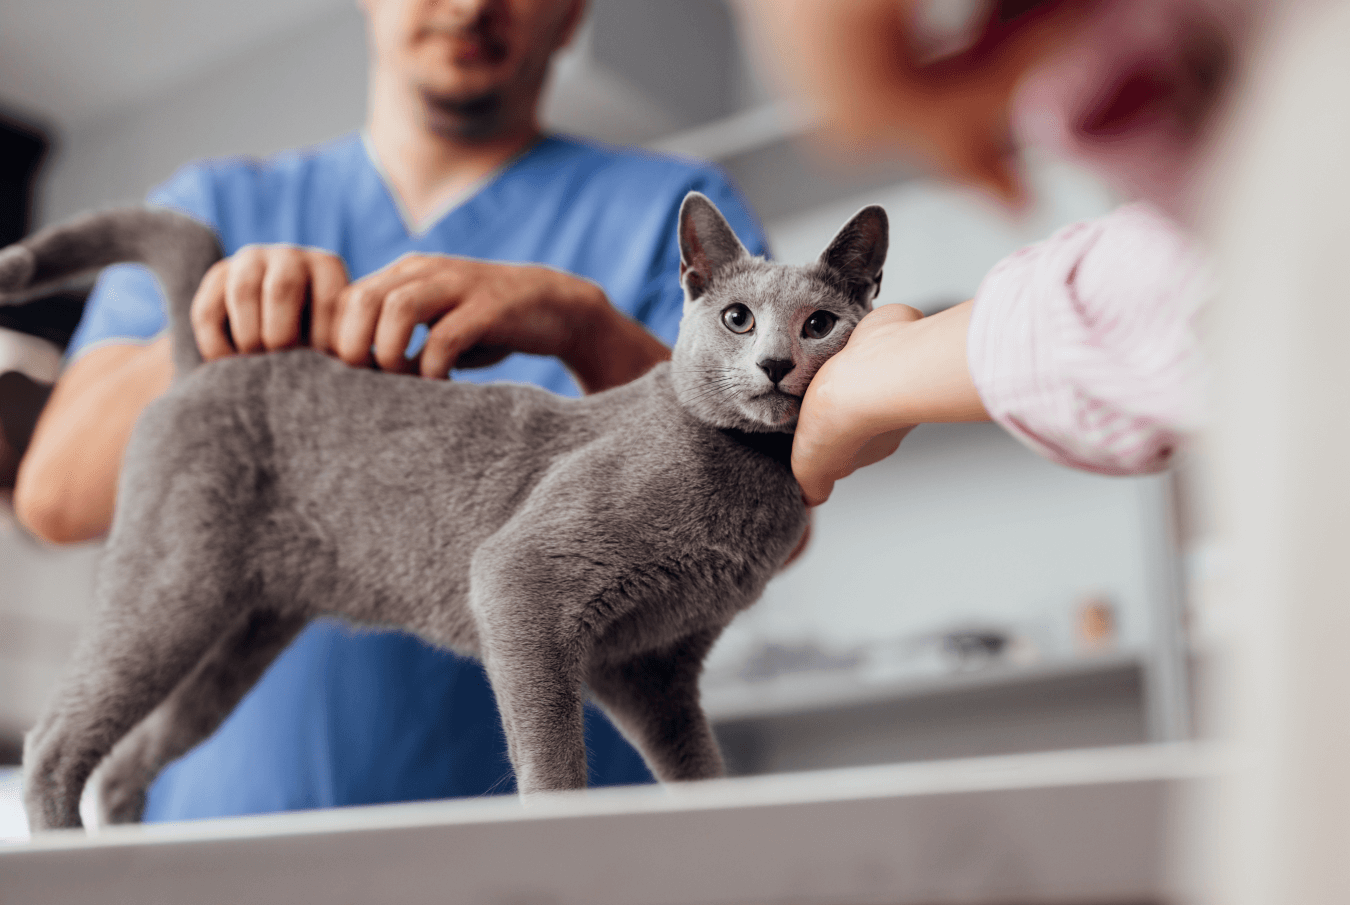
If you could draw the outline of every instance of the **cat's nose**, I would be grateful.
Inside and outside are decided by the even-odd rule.
[[[757,363],[775,386],[795,367],[795,363],[791,360],[779,359],[764,359]]]

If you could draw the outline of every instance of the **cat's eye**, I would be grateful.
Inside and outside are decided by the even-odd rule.
[[[734,333],[743,334],[751,330],[754,325],[754,318],[752,313],[745,305],[738,303],[726,308],[722,313],[722,320],[725,326]]]
[[[822,339],[831,332],[837,321],[837,317],[832,313],[825,311],[816,311],[808,317],[803,327],[803,336],[812,339]]]

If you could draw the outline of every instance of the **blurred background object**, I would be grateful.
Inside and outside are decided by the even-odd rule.
[[[56,297],[29,304],[0,306],[0,490],[12,489],[18,463],[27,446],[34,425],[59,370],[60,356],[79,320],[87,292],[74,287]],[[50,142],[39,127],[0,114],[0,248],[24,237],[30,231],[37,175]]]
[[[1103,478],[1050,465],[991,424],[922,426],[892,458],[843,482],[817,516],[812,546],[728,632],[708,663],[704,694],[735,772],[756,772],[1172,740],[1189,733],[1187,666],[1173,484],[1169,477]],[[837,224],[866,203],[884,204],[891,218],[892,246],[879,303],[906,303],[931,313],[971,297],[993,263],[1064,224],[1107,212],[1117,200],[1102,184],[1076,169],[1032,157],[1028,174],[1035,200],[1015,221],[973,192],[953,188],[903,165],[816,156],[805,142],[813,123],[755,76],[731,10],[723,0],[594,0],[576,44],[559,60],[544,108],[549,126],[600,140],[713,159],[729,172],[763,220],[777,256],[798,262],[820,253]],[[365,47],[361,15],[349,0],[248,0],[224,6],[199,0],[154,0],[102,5],[55,1],[0,6],[0,103],[49,123],[58,148],[40,175],[36,221],[51,222],[92,207],[136,200],[185,161],[204,156],[264,153],[323,140],[359,127],[364,117]],[[98,548],[44,549],[7,521],[0,528],[0,727],[11,739],[32,722],[87,609]],[[1091,605],[1092,656],[1085,656],[1086,605]]]

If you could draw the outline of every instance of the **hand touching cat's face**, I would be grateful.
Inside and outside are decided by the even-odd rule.
[[[867,207],[846,224],[817,262],[807,266],[775,264],[749,254],[711,202],[699,193],[689,193],[680,212],[681,274],[687,300],[671,367],[677,393],[686,409],[707,423],[752,431],[791,431],[795,426],[802,396],[819,367],[843,347],[857,322],[867,313],[878,290],[887,247],[887,218],[881,207]]]

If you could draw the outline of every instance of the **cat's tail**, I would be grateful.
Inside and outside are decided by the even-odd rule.
[[[207,226],[179,212],[165,208],[137,207],[115,209],[83,215],[40,231],[22,241],[0,251],[0,306],[33,300],[85,274],[115,263],[136,262],[149,266],[160,283],[168,303],[169,324],[175,369],[182,376],[203,361],[195,342],[190,321],[191,301],[204,274],[223,255],[216,234]]]

